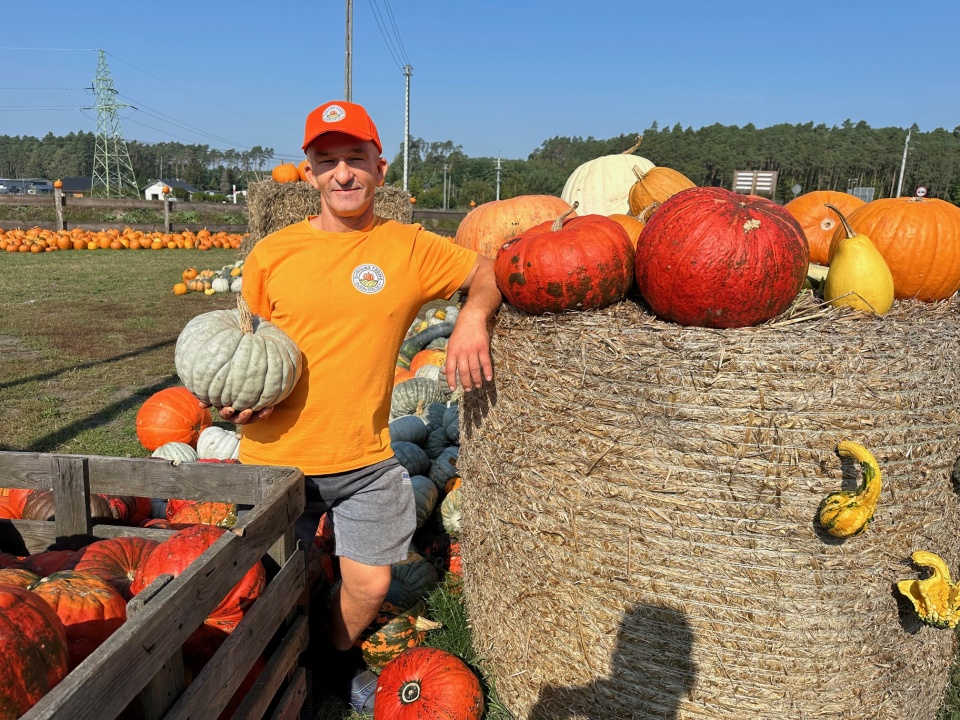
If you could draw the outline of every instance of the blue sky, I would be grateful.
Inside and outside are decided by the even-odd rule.
[[[367,106],[378,125],[389,161],[401,150],[404,129],[405,63],[412,65],[410,134],[428,141],[454,141],[469,156],[524,158],[553,136],[606,138],[642,132],[656,120],[660,127],[794,123],[838,125],[848,118],[875,127],[918,125],[922,131],[960,126],[960,2],[940,0],[912,4],[887,0],[779,2],[674,0],[670,2],[464,2],[425,0],[353,0],[352,99]],[[346,1],[213,2],[170,0],[161,4],[98,0],[94,2],[4,2],[0,51],[0,134],[38,136],[96,129],[96,111],[93,96],[84,90],[95,76],[98,49],[105,50],[119,99],[139,108],[120,111],[124,137],[147,142],[180,141],[222,148],[272,147],[286,159],[299,159],[304,115],[324,101],[344,97]]]

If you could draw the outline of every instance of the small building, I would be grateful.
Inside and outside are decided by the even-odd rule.
[[[192,194],[198,192],[198,189],[186,182],[179,180],[159,179],[148,185],[144,190],[144,197],[148,200],[162,200],[162,189],[165,185],[172,190],[178,188],[182,188],[188,195],[188,200]]]
[[[25,195],[36,195],[49,194],[53,192],[53,185],[50,180],[43,178],[0,178],[0,194]]]
[[[61,178],[62,186],[61,191],[65,197],[88,197],[91,195],[92,181],[92,177],[66,177]]]

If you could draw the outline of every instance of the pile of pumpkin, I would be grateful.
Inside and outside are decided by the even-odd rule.
[[[846,193],[818,190],[799,197],[784,207],[759,196],[741,195],[718,187],[697,187],[682,174],[629,153],[601,157],[582,164],[568,179],[560,197],[533,195],[486,203],[469,212],[459,227],[454,241],[494,259],[498,287],[509,304],[532,315],[601,308],[623,300],[634,287],[657,317],[683,325],[725,328],[758,325],[789,309],[809,278],[828,302],[883,314],[897,298],[935,301],[949,297],[960,288],[960,209],[945,201],[921,197],[877,199],[867,204]]]
[[[306,170],[308,166],[308,160],[304,159],[297,165],[290,163],[282,163],[274,167],[271,172],[271,176],[274,181],[280,183],[285,183],[301,181],[306,182]]]
[[[240,293],[242,289],[243,260],[237,260],[232,264],[223,266],[218,270],[209,269],[199,270],[195,267],[189,267],[182,271],[180,281],[174,284],[172,290],[175,295],[184,295],[190,292],[197,292],[209,295],[228,292]]]
[[[195,233],[188,230],[175,233],[166,233],[158,231],[144,232],[127,227],[122,230],[113,229],[93,231],[76,228],[69,230],[47,230],[36,227],[26,230],[18,229],[0,230],[0,251],[13,252],[51,252],[60,250],[137,249],[189,249],[208,250],[214,248],[226,248],[238,250],[245,235],[221,231],[214,233],[204,228]]]

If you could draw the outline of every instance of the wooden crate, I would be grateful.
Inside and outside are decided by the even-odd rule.
[[[104,720],[132,714],[149,720],[179,720],[217,717],[263,652],[268,663],[234,715],[235,720],[261,718],[269,709],[271,718],[298,718],[306,693],[306,673],[297,663],[307,644],[307,619],[302,602],[306,584],[305,551],[295,545],[294,524],[304,507],[303,475],[298,469],[209,463],[184,463],[176,466],[164,460],[0,452],[0,487],[55,490],[55,521],[0,520],[0,551],[21,554],[55,548],[74,548],[101,538],[134,535],[163,540],[174,531],[92,524],[87,510],[89,493],[224,501],[244,506],[237,523],[178,577],[163,576],[128,603],[128,621],[26,714],[22,720]],[[270,579],[265,591],[211,660],[185,690],[180,646],[255,562],[263,559]]]

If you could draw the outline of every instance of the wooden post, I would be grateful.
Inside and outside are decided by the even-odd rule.
[[[174,704],[185,688],[184,662],[181,649],[177,649],[156,675],[143,689],[138,696],[140,716],[144,720],[160,720]],[[127,615],[128,619],[137,613],[173,579],[173,575],[163,573],[127,603]]]
[[[87,458],[76,456],[55,456],[51,456],[56,530],[56,544],[58,549],[76,549],[89,542],[92,535],[92,521],[89,508],[89,470]]]
[[[165,193],[163,195],[164,219],[164,232],[170,234],[172,231],[170,220],[170,212],[171,200],[169,194]]]
[[[64,198],[62,188],[54,186],[54,197],[56,220],[56,230],[61,231],[65,229],[64,222],[63,212]]]

